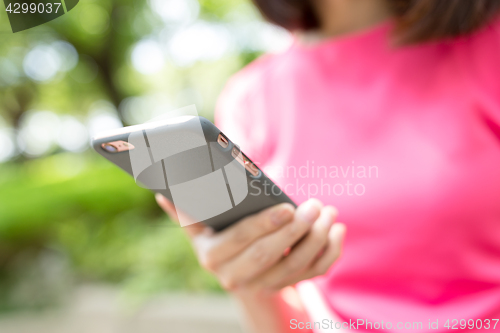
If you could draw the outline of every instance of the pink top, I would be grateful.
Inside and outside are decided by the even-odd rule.
[[[347,225],[347,236],[342,258],[324,276],[313,279],[331,309],[344,320],[362,319],[374,322],[423,322],[423,328],[416,331],[427,331],[429,321],[439,320],[440,331],[448,319],[500,319],[500,22],[496,21],[474,34],[458,39],[398,48],[388,45],[392,23],[385,23],[371,30],[307,47],[297,43],[283,54],[262,57],[244,69],[230,80],[219,101],[216,117],[217,125],[274,179],[297,204],[313,196],[339,209],[339,220]]]

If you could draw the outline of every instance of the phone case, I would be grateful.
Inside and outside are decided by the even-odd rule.
[[[290,203],[295,206],[294,202],[282,191],[255,165],[253,174],[243,167],[235,168],[235,162],[242,163],[233,155],[237,151],[241,153],[239,157],[253,164],[216,126],[203,117],[190,116],[181,121],[170,121],[158,124],[152,123],[144,125],[127,127],[92,139],[92,146],[101,155],[128,173],[136,178],[143,186],[163,195],[175,203],[176,208],[191,216],[207,211],[211,217],[203,219],[203,223],[218,231],[249,215],[279,203]],[[126,151],[111,153],[103,149],[102,144],[122,140],[137,146],[146,145],[141,149],[135,149]],[[220,134],[226,139],[227,147],[222,146],[217,142]],[[210,189],[197,185],[202,183],[204,179],[210,179]],[[239,186],[235,186],[235,180],[239,180]],[[137,170],[142,170],[138,176]],[[246,194],[244,186],[248,190]]]

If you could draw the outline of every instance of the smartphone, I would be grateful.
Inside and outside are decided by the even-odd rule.
[[[218,231],[222,230],[244,217],[280,203],[296,204],[276,185],[225,135],[210,121],[200,116],[182,116],[165,120],[127,127],[100,134],[92,138],[92,146],[101,155],[134,177],[140,186],[148,188],[172,201],[177,209]]]

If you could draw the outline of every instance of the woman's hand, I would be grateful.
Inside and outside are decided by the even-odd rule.
[[[240,220],[223,231],[215,233],[212,229],[200,223],[192,224],[184,228],[192,240],[201,266],[215,274],[224,288],[235,293],[272,292],[305,279],[324,274],[340,255],[346,226],[335,222],[337,210],[330,206],[323,207],[320,201],[312,198],[295,209],[291,204],[280,204]],[[162,196],[157,194],[158,203],[172,218],[177,219],[176,211],[172,203]]]

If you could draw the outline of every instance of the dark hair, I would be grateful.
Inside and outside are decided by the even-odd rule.
[[[399,40],[404,43],[414,43],[453,37],[470,33],[484,25],[500,11],[500,0],[386,0],[395,16],[396,25],[395,32]],[[289,30],[301,29],[305,30],[319,28],[319,21],[314,11],[312,0],[253,0],[265,18]]]

